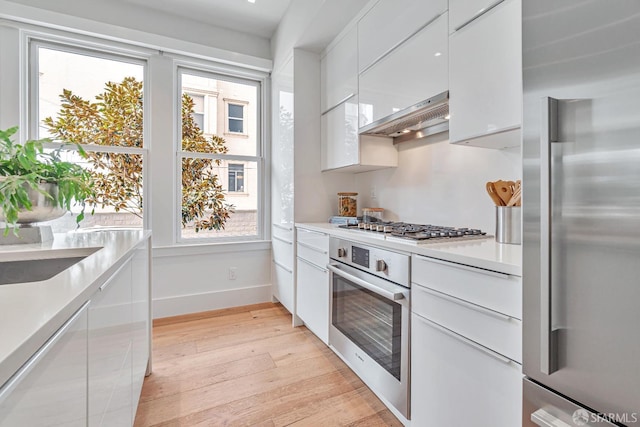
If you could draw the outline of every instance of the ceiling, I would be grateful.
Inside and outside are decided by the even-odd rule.
[[[292,0],[255,0],[255,4],[245,0],[123,0],[124,2],[180,16],[215,26],[238,31],[270,39]]]

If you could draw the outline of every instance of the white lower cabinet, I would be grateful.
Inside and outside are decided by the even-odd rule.
[[[411,388],[411,419],[414,426],[456,427],[461,426],[488,427],[512,427],[521,425],[522,389],[522,368],[521,277],[413,254],[412,260]]]
[[[284,226],[277,224],[273,224],[272,231],[272,267],[271,272],[272,294],[291,314],[295,314],[294,276],[293,270],[295,261],[293,246],[293,227]]]
[[[329,236],[324,233],[297,228],[297,254],[296,285],[297,289],[296,296],[297,315],[301,318],[307,328],[311,331],[327,345],[329,341],[329,306],[330,297],[329,274],[326,266],[329,261]]]
[[[88,376],[89,407],[89,426],[122,426],[131,425],[135,408],[132,408],[133,397],[132,378],[132,278],[132,263],[129,259],[96,293],[91,301],[89,309],[89,356]]]
[[[462,426],[487,427],[513,427],[521,424],[521,412],[522,378],[520,365],[501,355],[418,315],[412,314],[412,372],[411,401],[412,425],[417,426],[455,427]]]
[[[144,244],[136,249],[132,261],[132,367],[132,379],[133,383],[132,396],[132,425],[135,418],[135,414],[139,401],[145,376],[150,362],[151,349],[150,300],[150,243],[147,239]]]
[[[87,304],[78,311],[46,342],[0,390],[0,427],[10,427],[87,426]]]

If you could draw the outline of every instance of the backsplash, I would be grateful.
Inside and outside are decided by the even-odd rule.
[[[399,153],[399,167],[363,173],[355,175],[357,190],[359,194],[359,211],[363,207],[381,207],[385,209],[385,219],[419,223],[428,223],[447,226],[479,228],[491,234],[495,234],[495,207],[485,189],[486,181],[521,179],[522,173],[520,148],[497,150],[449,144],[447,132],[420,140],[403,143],[397,146]],[[373,189],[376,198],[371,198]]]

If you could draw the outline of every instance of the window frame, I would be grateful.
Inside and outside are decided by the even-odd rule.
[[[25,119],[28,139],[39,139],[40,120],[39,113],[39,61],[38,48],[43,48],[102,59],[115,60],[141,66],[143,67],[143,87],[147,87],[150,77],[149,56],[147,52],[125,49],[118,45],[105,42],[98,43],[86,40],[80,37],[62,37],[52,34],[38,33],[26,31],[24,35],[25,55],[25,67],[27,71],[25,99],[29,102]],[[143,147],[106,146],[95,144],[83,144],[82,148],[88,152],[103,152],[141,155],[143,160],[143,190],[142,229],[149,229],[151,214],[151,199],[149,165],[150,139],[150,99],[149,90],[143,90]],[[69,151],[77,151],[77,147],[63,143],[54,141],[43,144],[45,149],[56,149],[64,146]]]
[[[269,214],[266,208],[266,201],[269,191],[270,182],[265,167],[267,161],[265,157],[267,142],[266,136],[268,131],[266,116],[268,93],[269,87],[267,74],[238,69],[207,61],[186,61],[177,58],[174,63],[176,86],[174,98],[176,102],[174,106],[176,129],[176,133],[174,137],[176,157],[175,162],[176,189],[175,194],[176,229],[175,240],[176,244],[192,244],[235,243],[245,241],[261,241],[265,239]],[[184,158],[219,159],[226,162],[255,163],[258,180],[257,184],[256,235],[246,236],[206,237],[182,237],[181,213],[182,187],[182,162]],[[202,77],[222,80],[233,83],[248,84],[256,86],[256,151],[254,156],[244,155],[199,153],[181,151],[181,113],[182,77],[183,73]],[[228,125],[228,117],[227,99],[223,98],[225,105],[225,132]],[[233,100],[233,103],[248,105],[246,101]],[[242,134],[232,133],[233,136],[242,136]],[[245,122],[247,118],[246,111],[244,115]],[[242,195],[246,193],[234,193]]]

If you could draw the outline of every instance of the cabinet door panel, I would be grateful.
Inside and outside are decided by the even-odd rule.
[[[309,262],[303,258],[298,258],[297,267],[297,314],[311,331],[326,344],[328,344],[329,328],[329,301],[330,297],[329,286],[329,276],[327,270]]]
[[[465,339],[413,313],[412,318],[412,368],[411,373],[412,425],[424,426],[454,427],[463,426],[494,427],[512,427],[521,424],[522,381],[521,366],[507,359],[501,360],[483,347],[470,345]]]
[[[132,419],[132,293],[131,285],[132,277],[131,260],[128,260],[103,286],[91,301],[89,311],[89,426],[111,426],[120,425]]]
[[[133,423],[141,392],[143,383],[147,368],[147,364],[150,358],[150,303],[149,262],[150,256],[148,239],[145,244],[136,249],[132,263],[132,371],[133,385],[132,408],[133,407],[131,425]]]
[[[351,94],[357,94],[357,77],[358,73],[357,62],[357,28],[354,26],[327,54],[321,62],[321,110],[323,111],[336,105],[342,101]]]
[[[359,143],[357,131],[358,129],[358,97],[356,96],[339,105],[321,117],[322,167],[323,170],[334,169],[357,164],[359,163]]]
[[[293,270],[283,265],[276,261],[273,261],[272,270],[272,291],[273,295],[290,313],[294,314],[294,295]]]
[[[507,0],[450,36],[450,142],[455,143],[469,143],[469,140],[488,136],[519,128],[521,123],[522,97],[521,24],[520,0]],[[517,131],[513,138],[503,141],[495,142],[503,147],[494,147],[489,139],[486,146],[496,148],[520,145],[519,133]]]
[[[394,113],[447,90],[448,86],[448,48],[447,15],[446,13],[400,46],[382,60],[360,75],[359,84],[359,127],[363,127],[384,117]]]
[[[360,72],[370,66],[375,60],[435,18],[447,10],[448,5],[446,0],[381,0],[358,22],[358,68]]]
[[[49,342],[42,347],[27,363],[0,391],[0,426],[5,427],[27,426],[32,427],[65,426],[87,426],[87,305],[73,316]]]
[[[452,33],[459,29],[476,17],[484,13],[494,5],[503,0],[449,0],[449,31]]]

